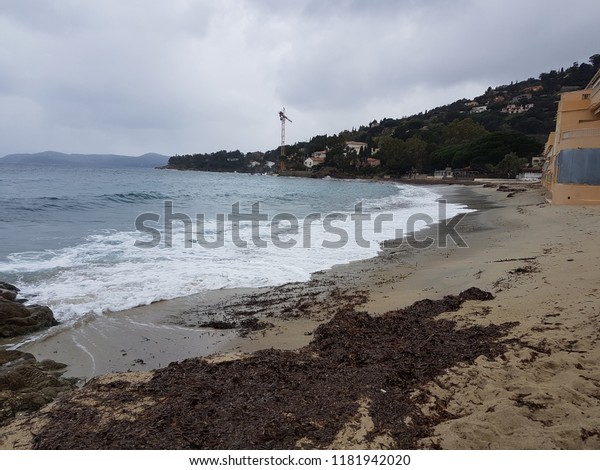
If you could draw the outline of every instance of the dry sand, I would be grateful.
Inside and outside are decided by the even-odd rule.
[[[460,232],[468,244],[468,248],[458,248],[397,251],[370,261],[374,266],[364,268],[362,285],[369,293],[369,301],[361,308],[372,314],[379,314],[405,306],[424,298],[437,299],[475,285],[494,294],[497,298],[491,302],[470,302],[458,312],[445,315],[463,325],[482,325],[519,322],[509,335],[519,341],[510,351],[493,362],[484,358],[469,366],[455,367],[415,394],[421,400],[442,406],[455,417],[437,426],[432,436],[419,442],[424,448],[467,449],[600,449],[600,250],[598,244],[600,229],[600,207],[551,206],[543,202],[543,190],[535,189],[509,196],[492,188],[470,188],[475,193],[501,206],[468,216],[462,223]],[[240,351],[256,350],[270,345],[268,336],[255,345],[246,340],[235,340]],[[360,447],[355,436],[346,443],[347,447]],[[361,447],[370,448],[373,444],[364,440]],[[288,329],[296,338],[299,333],[293,327]]]
[[[465,199],[488,210],[467,216],[459,228],[469,248],[450,247],[419,250],[404,246],[389,250],[376,258],[338,267],[326,273],[317,273],[311,283],[290,285],[259,292],[226,292],[217,303],[195,300],[204,307],[185,311],[174,303],[161,303],[132,313],[145,318],[120,338],[130,338],[129,347],[134,349],[130,357],[143,359],[146,366],[150,355],[156,356],[165,337],[178,343],[172,332],[190,338],[189,347],[173,347],[170,358],[178,359],[206,353],[207,344],[197,345],[194,313],[216,308],[236,309],[260,315],[274,326],[242,338],[225,335],[209,347],[227,354],[245,354],[268,347],[294,349],[308,344],[317,325],[330,319],[342,304],[376,315],[407,306],[422,298],[440,299],[473,286],[495,293],[494,301],[468,301],[458,312],[442,314],[464,326],[520,322],[507,335],[514,340],[508,351],[492,361],[481,357],[471,364],[458,364],[412,393],[415,400],[421,403],[424,414],[444,408],[452,419],[445,419],[417,444],[426,448],[473,449],[596,449],[600,448],[600,286],[600,251],[597,246],[600,227],[600,207],[546,206],[539,188],[509,196],[492,188],[446,188],[449,198]],[[358,413],[335,439],[334,448],[373,448],[390,446],[388,435],[370,436],[369,400],[361,400]],[[66,332],[30,346],[29,351],[44,360],[40,344],[51,353],[64,346],[65,338],[76,338],[67,352],[76,355],[83,329],[78,332]],[[0,446],[11,447],[11,433],[6,429],[0,432]],[[116,354],[101,353],[107,343],[96,343],[96,359]],[[135,338],[148,337],[147,329],[156,330],[155,342]],[[10,426],[26,430],[28,418]],[[83,376],[91,374],[89,365],[78,369]],[[164,306],[170,309],[165,324]],[[45,414],[32,418],[39,423]]]

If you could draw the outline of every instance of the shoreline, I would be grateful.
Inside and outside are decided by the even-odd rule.
[[[547,206],[539,189],[510,193],[484,187],[463,189],[454,187],[457,194],[470,193],[488,209],[467,215],[459,227],[469,247],[420,250],[402,246],[387,250],[377,257],[338,266],[326,272],[316,273],[308,283],[292,284],[226,299],[215,306],[239,311],[243,315],[258,315],[275,326],[240,337],[223,338],[218,354],[204,359],[191,359],[158,371],[111,375],[95,379],[89,385],[31,417],[18,419],[0,431],[0,448],[32,448],[31,429],[37,434],[36,448],[51,448],[55,431],[66,425],[64,438],[69,440],[71,413],[102,413],[98,426],[85,430],[99,437],[89,445],[98,448],[111,447],[102,423],[121,423],[118,413],[135,409],[129,429],[147,434],[148,419],[162,407],[156,400],[166,392],[154,389],[159,383],[168,384],[174,397],[215,390],[237,390],[227,382],[233,375],[226,374],[215,383],[179,381],[177,373],[187,377],[230,370],[245,374],[263,362],[271,365],[258,375],[270,383],[294,381],[289,361],[301,355],[310,362],[326,331],[349,331],[348,345],[368,334],[369,341],[357,350],[357,355],[374,345],[384,346],[375,354],[385,354],[386,342],[395,340],[376,328],[352,333],[352,318],[359,320],[365,311],[372,320],[394,318],[415,301],[438,302],[474,286],[492,293],[495,299],[467,300],[460,308],[440,311],[435,321],[454,326],[436,340],[436,344],[472,329],[508,325],[496,346],[443,367],[398,396],[390,383],[382,387],[411,412],[390,422],[382,413],[380,397],[368,388],[359,393],[351,386],[335,389],[345,407],[341,416],[322,423],[331,431],[325,436],[296,434],[296,440],[269,445],[291,448],[382,449],[404,444],[414,448],[473,449],[600,449],[600,292],[597,286],[600,255],[595,244],[600,227],[600,207]],[[228,416],[228,407],[219,408],[226,425],[236,427],[241,418],[238,412]],[[119,408],[121,388],[135,405]],[[321,396],[332,385],[326,381],[310,392]],[[400,423],[414,438],[403,442],[397,427]],[[202,444],[202,433],[195,428],[196,447],[216,445]],[[179,320],[183,325],[195,319],[193,311]],[[297,396],[289,405],[308,409]],[[103,403],[115,403],[114,419]],[[273,309],[285,313],[279,317],[269,316]],[[244,449],[257,445],[242,439]],[[401,343],[388,352],[403,351]],[[384,358],[376,367],[387,367],[392,375]],[[418,342],[408,352],[414,356]],[[142,445],[132,437],[131,446]]]
[[[260,332],[262,338],[268,338],[274,348],[296,349],[309,343],[312,331],[321,323],[331,318],[336,310],[326,299],[329,290],[334,288],[344,290],[344,295],[364,282],[364,273],[386,263],[389,253],[395,252],[395,248],[383,250],[373,257],[336,265],[323,271],[313,273],[310,280],[259,288],[244,287],[213,290],[83,319],[39,333],[17,349],[43,359],[51,359],[67,365],[64,375],[86,381],[96,376],[115,372],[150,371],[187,358],[208,356],[242,350],[247,353],[261,348],[262,341],[257,341],[255,333],[250,339],[239,338],[239,328],[225,329],[199,328],[200,324],[213,315],[220,317],[224,309],[232,318],[253,315],[266,319],[274,325]],[[448,202],[466,205],[469,209],[486,210],[495,204],[485,201],[469,187],[458,185],[448,185],[436,188],[441,198],[446,198]],[[303,312],[295,317],[276,311],[288,309],[301,302],[313,304],[309,310],[324,309],[326,313]],[[267,311],[247,309],[255,297],[271,296],[272,308]],[[434,236],[438,223],[418,232],[420,236]],[[313,286],[309,294],[303,292],[309,285]]]

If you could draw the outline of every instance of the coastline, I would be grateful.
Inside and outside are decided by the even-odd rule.
[[[115,372],[150,371],[184,359],[230,353],[235,351],[252,352],[266,346],[284,349],[296,349],[309,343],[312,331],[320,324],[330,319],[339,306],[328,298],[331,291],[339,290],[339,297],[350,298],[359,291],[359,296],[346,303],[357,305],[370,289],[363,288],[369,281],[370,273],[387,265],[401,253],[406,253],[405,247],[381,250],[376,256],[333,266],[326,270],[313,273],[310,281],[259,288],[245,287],[213,290],[120,311],[81,319],[73,324],[65,324],[33,336],[18,349],[42,359],[51,359],[67,365],[64,375],[84,382],[96,376]],[[220,318],[224,315],[232,319],[255,315],[273,325],[254,334],[239,336],[239,328],[225,329],[202,328],[197,326],[213,316]],[[451,203],[463,204],[479,212],[495,205],[483,199],[469,187],[458,185],[446,185],[436,188],[436,192]],[[436,238],[437,223],[428,228],[419,231],[419,236]],[[294,305],[304,303],[307,307],[299,314],[292,312]],[[472,231],[474,223],[467,216],[461,225],[468,221]],[[262,308],[266,298],[270,308]],[[262,307],[251,307],[256,303]]]
[[[412,390],[411,400],[430,421],[431,429],[413,445],[420,448],[474,449],[600,449],[600,390],[600,353],[597,348],[600,317],[597,267],[600,261],[594,238],[600,229],[600,209],[594,207],[547,206],[538,188],[512,194],[481,187],[463,189],[457,185],[446,195],[460,197],[470,193],[476,201],[484,201],[485,210],[466,215],[459,228],[469,247],[418,250],[403,246],[388,250],[374,258],[337,266],[326,272],[316,273],[311,281],[255,292],[227,293],[212,307],[242,309],[242,313],[259,312],[275,326],[242,337],[222,336],[215,361],[227,361],[269,348],[297,350],[309,344],[318,325],[330,321],[337,311],[360,310],[377,317],[425,298],[437,300],[475,286],[494,294],[494,301],[468,300],[460,309],[439,314],[441,319],[454,322],[458,329],[519,322],[507,332],[506,350],[495,357],[481,357],[454,365]],[[311,442],[314,447],[353,448],[386,448],[396,442],[378,420],[370,401],[361,400],[354,409],[355,416],[345,422],[333,442]],[[26,417],[0,432],[0,447],[27,448],[33,443],[18,433],[33,426]],[[149,380],[156,372],[141,374],[119,374],[101,379],[103,384],[115,380],[130,382]],[[278,318],[269,317],[269,308],[289,313]],[[148,307],[147,315],[166,307],[162,302]],[[100,394],[99,385],[79,393]],[[180,319],[181,326],[194,321],[193,315]],[[36,418],[43,424],[44,411]]]

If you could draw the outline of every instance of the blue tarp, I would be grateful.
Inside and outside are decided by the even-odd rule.
[[[564,184],[579,184],[600,185],[600,148],[584,148],[582,149],[574,149],[562,150],[557,157],[557,182]]]

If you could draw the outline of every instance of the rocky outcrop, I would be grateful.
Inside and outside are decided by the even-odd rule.
[[[54,317],[52,310],[46,306],[34,305],[23,305],[24,300],[17,299],[19,289],[12,285],[4,282],[0,282],[0,338],[7,338],[26,334],[44,329],[58,324]]]
[[[0,425],[20,412],[35,411],[52,401],[62,392],[75,388],[72,380],[67,380],[60,377],[62,371],[66,366],[51,360],[37,361],[33,355],[16,350],[10,350],[0,349]]]
[[[3,299],[11,301],[15,301],[17,297],[17,294],[20,290],[13,285],[4,282],[0,282],[0,299]]]

